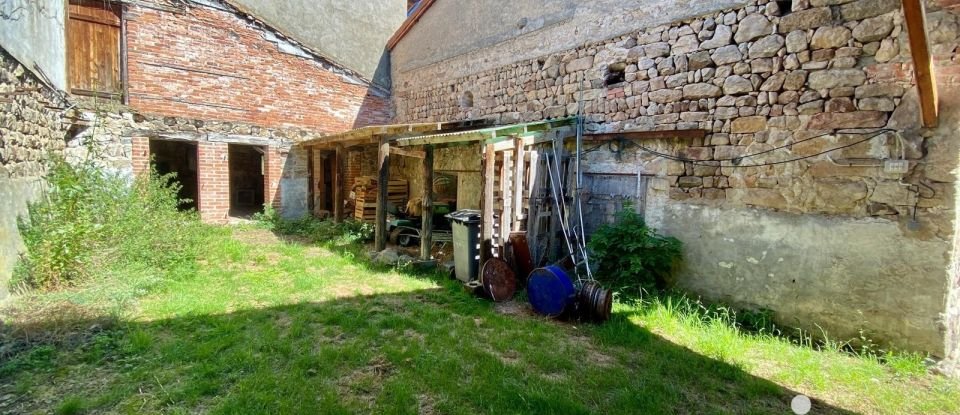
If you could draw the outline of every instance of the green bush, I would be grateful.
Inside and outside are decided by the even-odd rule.
[[[626,206],[619,214],[615,223],[602,226],[591,238],[589,248],[595,261],[599,263],[595,277],[601,282],[629,296],[635,296],[647,291],[659,290],[666,287],[671,275],[682,256],[682,243],[675,238],[662,236],[646,225],[642,217]]]
[[[303,237],[319,243],[332,242],[360,243],[371,241],[374,236],[374,225],[367,223],[349,220],[339,223],[329,220],[322,220],[309,215],[295,220],[283,219],[269,204],[264,206],[264,211],[255,215],[254,219],[263,227],[279,234]]]
[[[182,262],[193,262],[197,256],[199,230],[202,226],[194,212],[179,212],[178,185],[172,175],[160,176],[153,174],[132,180],[105,172],[93,163],[74,165],[59,160],[51,166],[47,179],[48,187],[42,199],[28,207],[29,215],[18,222],[27,249],[15,271],[14,285],[49,290],[72,285],[107,269],[136,264],[165,269]]]

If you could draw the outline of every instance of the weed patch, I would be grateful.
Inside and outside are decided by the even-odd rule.
[[[131,181],[121,176],[105,172],[93,163],[70,164],[59,160],[53,164],[48,176],[49,187],[43,199],[29,206],[29,217],[21,220],[19,225],[27,250],[16,268],[13,282],[14,288],[52,290],[73,286],[106,270],[147,267],[159,270],[178,269],[195,264],[204,227],[193,212],[182,212],[177,209],[183,201],[177,198],[179,187],[174,176],[147,175]]]

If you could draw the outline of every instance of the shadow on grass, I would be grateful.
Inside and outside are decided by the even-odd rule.
[[[669,342],[636,325],[620,314],[603,326],[579,326],[557,323],[528,315],[499,314],[494,305],[467,294],[450,282],[437,289],[336,299],[329,301],[244,310],[222,315],[185,315],[169,320],[121,323],[78,344],[35,345],[0,364],[0,413],[105,411],[109,412],[236,413],[698,413],[790,413],[790,402],[796,393],[722,362],[708,358]],[[850,413],[815,401],[813,413]],[[13,327],[26,332],[42,332],[44,327]],[[79,320],[75,327],[98,323]]]

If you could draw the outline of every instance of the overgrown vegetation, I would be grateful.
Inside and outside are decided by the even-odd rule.
[[[375,230],[373,225],[368,223],[349,220],[338,223],[331,220],[322,220],[309,215],[293,220],[282,218],[272,206],[268,204],[264,206],[264,211],[255,215],[253,219],[263,228],[284,235],[288,235],[306,238],[314,242],[321,243],[335,242],[343,244],[368,242],[373,240]]]
[[[179,212],[178,185],[172,176],[148,175],[131,181],[124,177],[106,172],[92,162],[73,165],[60,160],[51,166],[47,179],[49,186],[42,200],[29,206],[29,219],[20,219],[20,231],[27,249],[15,272],[13,287],[50,290],[71,286],[99,273],[120,267],[152,267],[159,270],[168,270],[195,263],[203,228],[194,212]]]
[[[653,292],[666,288],[673,272],[682,257],[682,244],[677,238],[661,236],[653,229],[647,226],[642,216],[628,206],[619,212],[615,223],[605,225],[593,234],[588,246],[595,260],[600,263],[595,275],[599,281],[616,290],[623,296],[635,299],[645,292]]]

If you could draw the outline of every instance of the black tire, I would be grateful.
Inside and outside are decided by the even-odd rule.
[[[404,247],[409,247],[417,244],[420,238],[419,234],[415,231],[407,229],[402,229],[397,238],[397,245]]]

